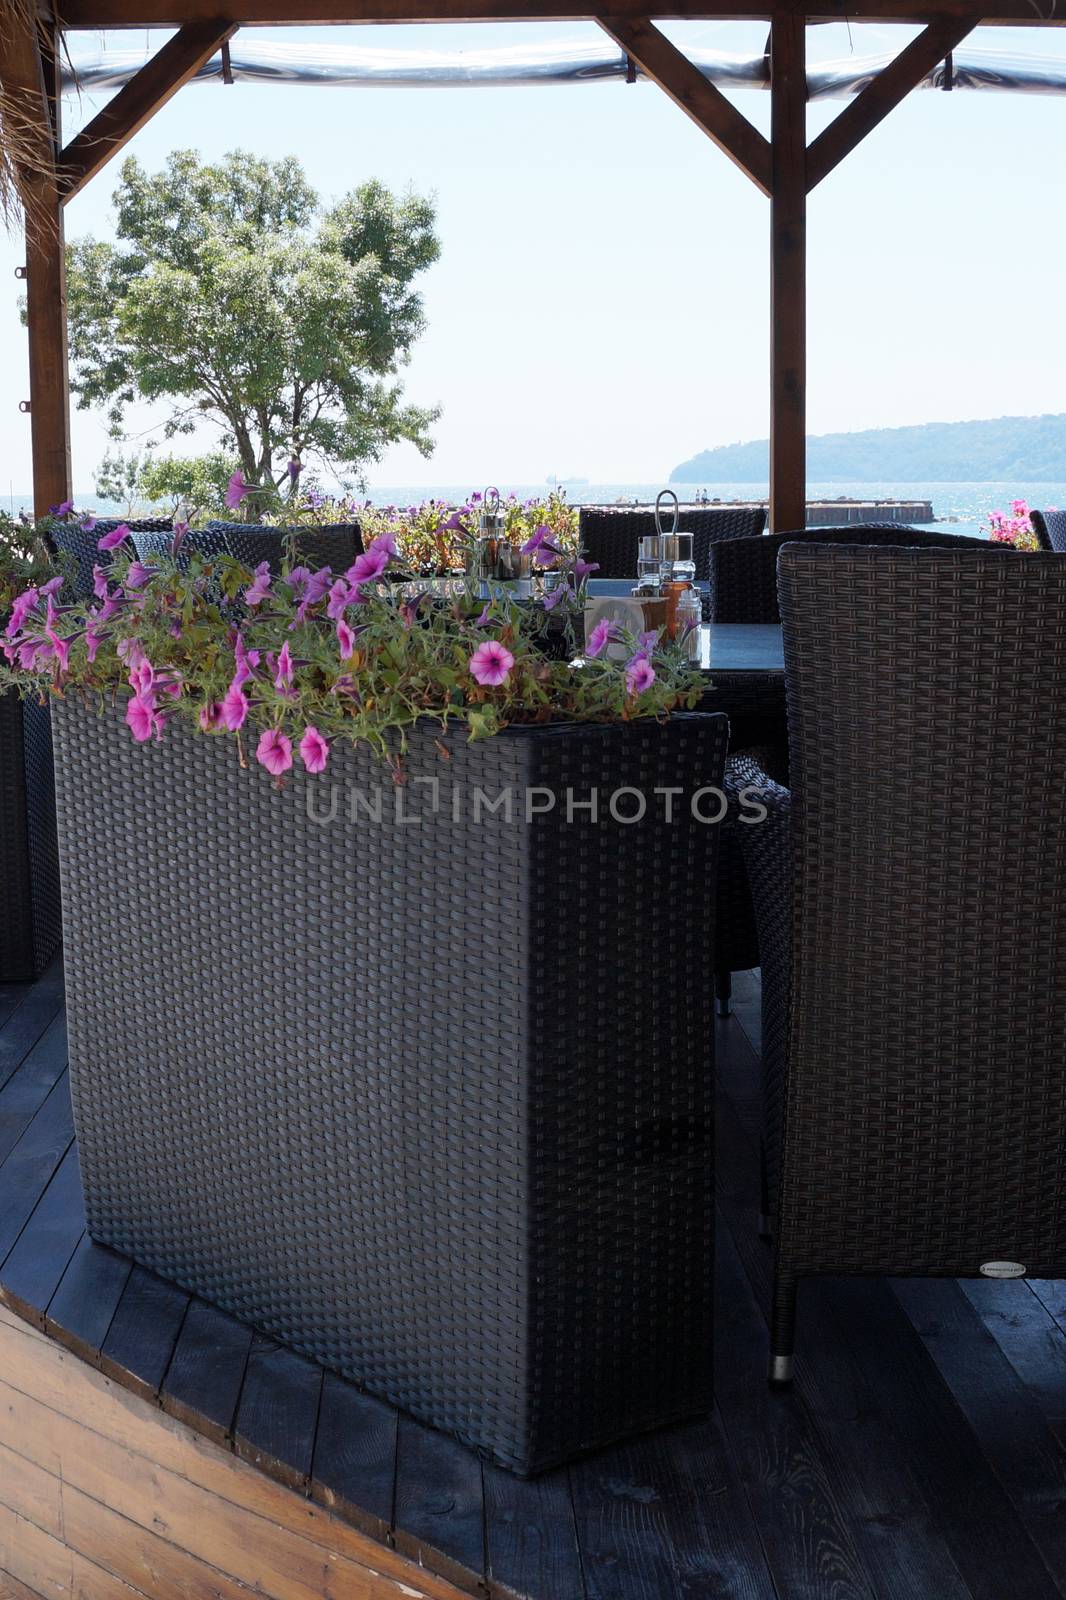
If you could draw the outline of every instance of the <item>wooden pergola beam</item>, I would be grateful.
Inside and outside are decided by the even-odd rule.
[[[587,0],[228,0],[227,13],[239,26],[301,26],[411,22],[544,21],[588,19],[592,14]],[[809,22],[896,22],[914,25],[952,18],[990,25],[1066,25],[1066,9],[1055,0],[860,0],[816,0],[817,9],[808,15]],[[194,20],[208,20],[217,12],[218,0],[64,0],[64,26],[74,29],[177,27]],[[747,9],[737,0],[670,0],[652,13],[660,20],[765,20],[804,14],[802,0],[784,0]],[[641,18],[649,14],[648,0],[610,0],[611,17]]]
[[[65,202],[77,194],[186,82],[193,78],[198,71],[237,30],[237,24],[216,18],[187,23],[132,77],[62,151],[59,162],[59,184],[61,199]]]
[[[71,464],[64,235],[55,164],[59,125],[57,35],[54,22],[43,18],[35,27],[14,19],[0,39],[0,75],[5,115],[13,111],[20,127],[36,141],[32,167],[20,173],[19,183],[25,216],[28,353],[34,501],[37,516],[45,515],[50,507],[71,498]]]
[[[769,142],[664,34],[646,18],[629,19],[615,15],[595,19],[603,29],[710,139],[766,194],[770,194],[771,154]]]
[[[809,192],[850,153],[972,30],[974,23],[968,20],[950,19],[929,24],[921,35],[911,41],[812,143],[807,153],[807,183]]]

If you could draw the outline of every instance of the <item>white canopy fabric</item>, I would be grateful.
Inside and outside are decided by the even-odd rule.
[[[625,80],[630,73],[627,57],[612,47],[567,45],[530,47],[514,46],[452,52],[353,47],[261,44],[241,34],[230,49],[229,72],[234,81],[292,83],[337,88],[384,87],[409,88],[510,87]],[[956,52],[949,71],[942,61],[918,87],[1052,94],[1066,94],[1066,61],[973,48]],[[848,98],[860,92],[893,58],[891,53],[823,62],[808,69],[809,98]],[[694,49],[685,52],[709,80],[725,88],[769,89],[765,56],[743,56],[721,51]],[[146,63],[143,52],[103,49],[95,55],[77,56],[74,74],[68,74],[70,87],[117,90]],[[196,81],[223,79],[225,70],[219,55],[197,73]]]

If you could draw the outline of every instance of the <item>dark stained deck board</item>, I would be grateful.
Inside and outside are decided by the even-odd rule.
[[[100,1367],[107,1375],[146,1398],[157,1398],[173,1354],[191,1297],[176,1286],[135,1265],[125,1285],[100,1353]]]
[[[84,1359],[96,1362],[133,1269],[130,1260],[93,1241],[88,1233],[84,1233],[61,1278],[46,1312],[45,1327],[49,1334]]]
[[[312,1472],[311,1494],[322,1503],[346,1517],[374,1537],[385,1538],[392,1526],[394,1510],[398,1415],[394,1409],[332,1373],[325,1375]]]
[[[73,1140],[0,1270],[0,1290],[5,1304],[21,1315],[43,1326],[45,1312],[84,1232],[84,1214],[77,1146]]]
[[[160,1402],[170,1414],[195,1427],[221,1445],[231,1436],[254,1336],[252,1331],[219,1309],[195,1298],[189,1305],[160,1393]]]
[[[324,1374],[320,1367],[257,1332],[249,1350],[234,1430],[236,1453],[254,1465],[262,1466],[291,1487],[304,1489],[310,1477]]]
[[[717,1403],[710,1418],[642,1438],[531,1482],[519,1480],[156,1277],[92,1241],[85,1232],[65,1077],[66,1049],[58,966],[34,986],[0,986],[0,1297],[109,1375],[463,1589],[493,1600],[994,1600],[1049,1600],[1066,1586],[1066,1283],[853,1280],[810,1282],[801,1286],[797,1381],[791,1394],[770,1394],[764,1382],[772,1251],[756,1237],[758,1097],[758,975],[735,975],[733,1019],[718,1024],[719,1085]]]

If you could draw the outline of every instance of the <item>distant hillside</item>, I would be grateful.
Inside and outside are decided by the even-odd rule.
[[[1065,481],[1066,477],[1066,413],[1033,417],[1007,417],[981,421],[942,423],[808,437],[807,479],[812,482],[837,481],[884,482]],[[768,478],[768,440],[761,440],[707,449],[674,469],[669,480],[680,483],[765,482]]]

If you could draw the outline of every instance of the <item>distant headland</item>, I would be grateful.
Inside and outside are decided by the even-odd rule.
[[[1036,481],[1061,482],[1066,480],[1066,413],[951,423],[937,423],[808,437],[807,482],[991,482]],[[707,449],[672,470],[671,483],[738,483],[767,481],[769,443],[765,439]]]

